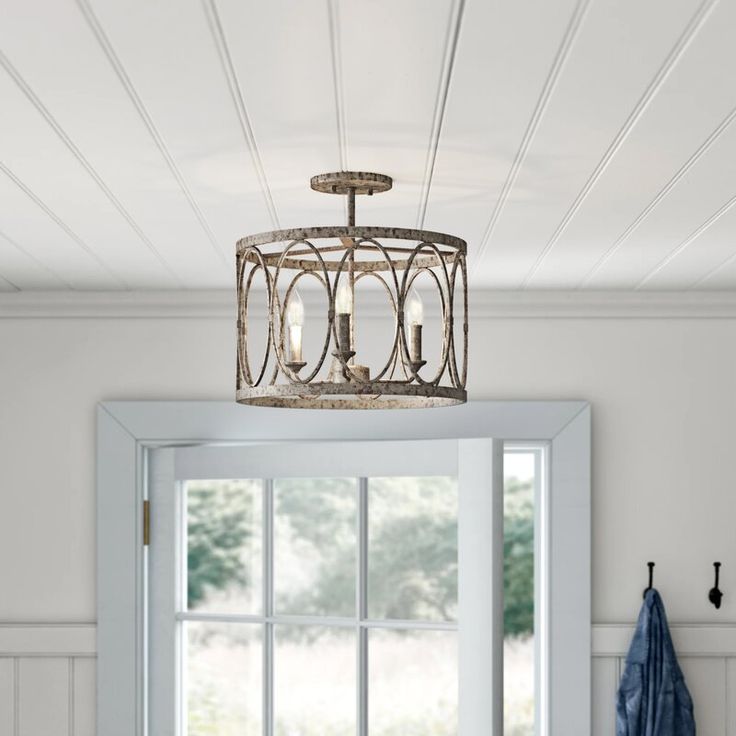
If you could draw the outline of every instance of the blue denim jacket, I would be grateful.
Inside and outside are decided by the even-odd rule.
[[[664,606],[657,591],[652,589],[647,592],[641,609],[634,637],[628,655],[618,694],[616,736],[695,736],[696,730],[693,712],[693,703],[677,661],[668,626]]]

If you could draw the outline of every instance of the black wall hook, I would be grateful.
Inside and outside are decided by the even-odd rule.
[[[643,592],[643,597],[646,597],[647,592],[653,588],[653,570],[655,566],[655,563],[651,561],[647,563],[649,571],[649,575],[648,586]]]
[[[716,609],[720,608],[723,596],[723,594],[719,588],[719,576],[721,564],[720,562],[715,562],[713,563],[715,570],[715,585],[709,592],[708,597],[710,602],[714,605]]]

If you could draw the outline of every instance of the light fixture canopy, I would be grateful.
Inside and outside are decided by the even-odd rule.
[[[466,401],[468,310],[466,256],[466,241],[450,235],[423,230],[355,225],[355,195],[373,195],[392,189],[390,176],[366,172],[338,172],[313,176],[310,187],[319,192],[345,195],[348,199],[348,226],[327,226],[278,230],[245,237],[237,242],[237,366],[236,399],[239,403],[265,406],[334,409],[417,408],[460,404]],[[368,357],[356,340],[356,322],[361,318],[355,302],[356,285],[373,281],[386,299],[386,316],[392,320],[393,337],[388,353],[371,365],[360,365]],[[417,287],[421,283],[436,293],[440,312],[437,328],[439,358],[431,367],[432,376],[423,374],[427,363],[423,352],[424,306]],[[253,319],[264,319],[254,314],[250,304],[261,282],[267,308],[266,343],[255,367],[249,353]],[[321,315],[307,314],[297,287],[307,287],[308,282],[324,294],[326,307]],[[307,328],[321,337],[311,341],[313,356],[307,349]],[[322,327],[311,324],[319,315]],[[456,322],[455,309],[463,313]]]

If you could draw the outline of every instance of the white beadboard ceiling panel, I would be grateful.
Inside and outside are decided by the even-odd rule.
[[[209,262],[203,266],[215,284],[229,283],[235,236],[247,221],[253,228],[265,230],[273,227],[231,89],[212,32],[204,4],[195,0],[161,0],[153,3],[137,0],[121,3],[114,0],[80,0],[89,27],[109,65],[115,68],[118,88],[125,91],[129,106],[135,112],[152,148],[152,160],[168,172],[172,193],[187,211],[183,223],[189,234],[180,236],[171,258],[185,261],[195,249]],[[165,237],[167,224],[163,220],[161,237]]]
[[[680,256],[697,254],[697,261],[689,276],[690,286],[725,255],[704,248],[703,236],[736,202],[736,130],[736,126],[730,126],[709,149],[692,169],[612,256],[591,282],[595,287],[636,288],[651,275],[652,279],[645,284],[653,288],[656,283],[656,270],[662,267],[662,276],[667,272],[665,261],[677,249]]]
[[[99,258],[96,251],[65,223],[59,217],[49,206],[40,201],[35,193],[9,169],[0,160],[0,228],[5,236],[6,243],[15,244],[15,250],[22,251],[60,276],[71,288],[100,290],[125,288],[117,275],[113,274]],[[27,272],[27,278],[33,279],[37,272],[35,268]],[[0,117],[0,126],[6,117],[3,113]],[[0,134],[0,141],[6,138]]]
[[[20,290],[51,290],[72,288],[70,284],[50,269],[47,263],[33,256],[19,243],[0,231],[0,274],[6,282],[11,284]]]
[[[423,190],[431,161],[434,135],[445,92],[446,68],[450,61],[457,19],[458,3],[448,0],[377,0],[367,3],[362,0],[334,0],[333,6],[338,12],[340,76],[342,80],[347,146],[347,168],[382,172],[394,176],[394,188],[388,193],[358,201],[356,223],[411,227],[420,224]]]
[[[736,92],[728,72],[736,65],[736,4],[722,0],[404,0],[156,0],[5,0],[0,29],[0,290],[231,289],[235,240],[245,234],[282,227],[344,222],[343,199],[313,193],[307,185],[312,174],[344,168],[382,171],[394,177],[394,191],[358,202],[357,223],[424,227],[454,233],[468,240],[472,286],[505,289],[711,290],[736,288]]]
[[[224,253],[215,253],[170,170],[79,7],[65,3],[50,3],[45,0],[31,0],[21,4],[23,10],[12,14],[12,23],[1,24],[0,44],[19,75],[43,104],[54,122],[48,123],[28,102],[26,106],[57,144],[58,152],[53,158],[30,158],[28,178],[68,179],[74,173],[70,186],[58,187],[65,201],[60,216],[100,251],[100,255],[127,283],[135,283],[143,258],[157,264],[162,286],[196,286],[204,279],[214,285],[209,273],[214,264],[226,273],[229,260]],[[23,146],[27,126],[12,126],[21,141],[4,141],[18,152],[30,149],[29,141]],[[77,158],[74,168],[62,159]],[[153,277],[153,268],[147,263],[144,269]],[[52,130],[55,124],[63,133]],[[6,161],[9,154],[0,150]]]
[[[522,0],[512,3],[496,2],[467,2],[462,25],[461,42],[458,49],[430,194],[426,224],[429,228],[449,232],[459,232],[468,242],[471,259],[478,256],[510,197],[518,201],[527,199],[529,193],[518,188],[516,179],[545,112],[570,47],[578,32],[587,4],[586,0]]]
[[[736,65],[736,51],[730,30],[736,22],[736,5],[732,3],[715,6],[711,17],[664,81],[638,123],[632,130],[556,244],[552,256],[543,263],[532,282],[538,289],[547,286],[574,288],[595,285],[595,275],[605,275],[608,261],[646,226],[648,218],[660,207],[666,208],[672,200],[668,195],[684,180],[691,177],[711,147],[716,146],[736,118],[736,96],[733,92],[733,82],[722,71]],[[615,233],[609,243],[602,242],[598,236],[600,232]],[[691,277],[676,288],[688,288],[695,280]]]
[[[618,0],[598,0],[591,3],[571,48],[510,196],[485,247],[483,260],[476,261],[474,274],[493,273],[493,283],[508,288],[525,287],[546,255],[552,253],[555,242],[586,195],[594,177],[606,165],[616,143],[634,122],[644,99],[686,26],[699,7],[699,0],[655,0],[645,3],[623,3]]]
[[[213,29],[221,44],[227,44],[244,103],[250,118],[259,159],[255,164],[263,167],[263,178],[274,203],[277,223],[256,227],[241,210],[236,237],[276,227],[298,227],[306,224],[332,224],[345,221],[344,199],[321,195],[311,190],[309,180],[315,174],[339,168],[339,142],[333,74],[329,9],[327,2],[295,3],[291,0],[275,0],[265,3],[259,0],[203,0],[210,14],[218,13],[220,26]]]

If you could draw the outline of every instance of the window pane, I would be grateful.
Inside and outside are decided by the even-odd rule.
[[[262,625],[218,624],[187,622],[185,626],[186,645],[185,694],[187,725],[185,732],[188,736],[262,736]]]
[[[274,582],[276,611],[280,614],[350,616],[355,614],[356,572],[357,483],[355,479],[279,479],[274,481]]]
[[[274,664],[275,686],[274,694],[275,736],[350,736],[356,734],[356,630],[311,626],[276,625],[275,630],[275,660]]]
[[[368,544],[368,612],[371,619],[455,620],[457,604],[457,523],[458,503],[457,480],[450,477],[397,477],[393,478],[370,478],[369,483]]]
[[[214,481],[188,481],[185,486],[187,534],[187,584],[189,609],[220,612],[259,613],[262,609],[262,482],[258,480],[218,480]]]
[[[504,618],[505,633],[504,654],[504,704],[505,736],[533,736],[535,720],[535,656],[534,633],[534,509],[535,453],[507,452],[504,457]]]
[[[371,630],[369,634],[369,732],[371,736],[458,736],[458,665],[456,632]]]

